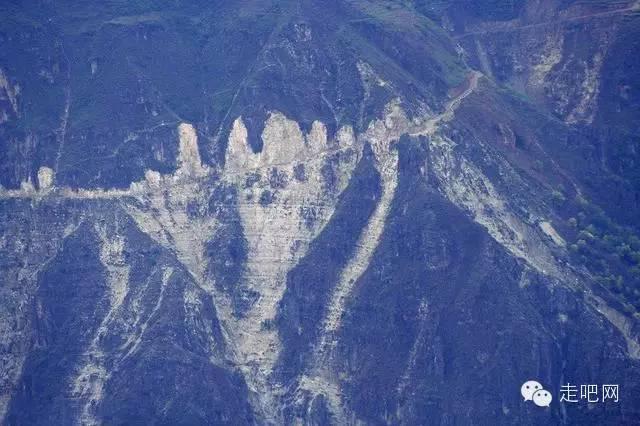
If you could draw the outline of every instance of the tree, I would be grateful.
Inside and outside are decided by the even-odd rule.
[[[553,190],[551,194],[552,200],[555,204],[563,204],[566,202],[566,198],[564,194],[561,191],[557,190]]]

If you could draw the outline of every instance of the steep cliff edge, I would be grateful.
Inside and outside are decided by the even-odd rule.
[[[616,78],[629,82],[628,90],[604,76],[608,57],[621,61],[620,41],[635,40],[636,4],[620,2],[530,2],[504,9],[489,2],[452,3],[343,1],[274,2],[259,0],[159,6],[149,1],[67,6],[5,4],[0,37],[15,44],[0,44],[0,368],[0,416],[7,425],[45,424],[55,417],[62,424],[632,424],[640,418],[640,331],[634,253],[640,251],[632,199],[623,208],[605,204],[610,175],[586,174],[579,148],[565,149],[579,136],[598,133],[583,143],[621,143],[603,129],[617,108],[633,119],[637,78],[621,71]],[[520,384],[536,377],[556,394],[565,383],[618,383],[622,390],[618,404],[553,404],[544,409],[522,402]],[[633,184],[632,163],[618,169],[623,188]],[[619,88],[620,100],[611,94],[611,84]]]

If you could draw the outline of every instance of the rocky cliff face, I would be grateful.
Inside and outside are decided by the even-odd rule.
[[[542,1],[522,3],[521,7],[506,8],[502,14],[473,16],[451,6],[443,15],[443,22],[447,22],[471,63],[486,74],[526,95],[530,101],[540,106],[570,126],[572,133],[562,151],[571,150],[573,155],[555,155],[564,167],[582,181],[589,194],[600,201],[608,212],[619,220],[635,226],[638,212],[638,182],[636,178],[637,156],[633,147],[638,136],[635,124],[638,119],[638,97],[632,75],[637,75],[638,65],[634,54],[638,44],[637,15],[640,3],[631,1]],[[546,149],[555,150],[550,141]],[[479,5],[479,10],[488,10]],[[573,160],[577,155],[579,162]]]
[[[633,290],[637,199],[627,195],[621,208],[606,203],[627,187],[636,191],[634,162],[613,167],[635,130],[614,124],[637,113],[635,62],[611,76],[611,61],[631,61],[619,49],[637,49],[637,15],[634,3],[532,2],[506,7],[499,2],[255,2],[160,4],[145,1],[66,5],[43,2],[5,4],[0,24],[0,216],[0,416],[6,424],[191,424],[632,424],[640,420],[640,331]],[[594,405],[553,403],[545,410],[522,401],[519,385],[535,377],[556,394],[565,383],[618,383],[622,389],[618,403]],[[610,240],[629,248],[617,257],[606,252]],[[607,143],[600,155],[583,162],[583,153]],[[615,175],[621,183],[618,193],[608,190]]]

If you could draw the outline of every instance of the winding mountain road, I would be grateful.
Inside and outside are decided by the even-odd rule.
[[[578,21],[593,18],[600,18],[629,13],[640,12],[640,2],[636,2],[633,6],[619,9],[576,16],[571,16],[554,20],[540,22],[516,26],[510,25],[514,22],[512,21],[501,23],[499,27],[482,30],[474,30],[465,32],[461,34],[457,34],[452,36],[453,39],[461,39],[472,36],[491,34],[505,32],[518,31],[541,27],[568,22]]]

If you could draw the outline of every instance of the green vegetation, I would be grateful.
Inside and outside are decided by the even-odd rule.
[[[565,196],[563,191],[557,190],[553,190],[551,194],[552,200],[555,204],[560,204],[560,205],[566,202],[566,196]]]
[[[640,312],[640,239],[633,229],[617,225],[607,216],[601,208],[591,203],[583,197],[577,196],[574,201],[578,212],[567,220],[567,224],[573,237],[569,239],[569,247],[571,255],[577,262],[585,266],[594,276],[598,282],[608,289],[619,298],[629,313],[635,313]],[[556,193],[560,193],[564,197],[560,191],[553,191],[552,199],[556,202],[561,202],[561,198]]]

